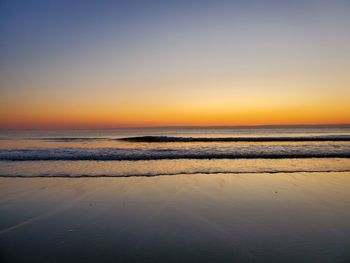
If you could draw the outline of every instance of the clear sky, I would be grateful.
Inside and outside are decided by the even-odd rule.
[[[104,1],[0,0],[0,128],[98,128],[135,126],[204,125],[340,124],[350,123],[350,0],[238,1],[184,1],[180,0],[168,1]]]

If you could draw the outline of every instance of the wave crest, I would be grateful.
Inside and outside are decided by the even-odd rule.
[[[130,142],[159,142],[157,143],[164,142],[294,142],[327,141],[350,141],[350,136],[346,135],[336,135],[332,136],[312,136],[306,137],[180,137],[158,136],[149,136],[129,137],[118,139],[120,140]]]
[[[13,149],[4,149],[0,150],[0,161],[48,161],[63,160],[76,161],[85,160],[106,161],[110,160],[121,161],[129,160],[130,161],[144,160],[185,159],[272,159],[295,158],[350,158],[350,146],[344,145],[271,145],[267,146],[261,145],[236,146],[218,147],[211,147],[206,145],[199,147],[177,147],[167,148],[161,147],[113,148],[35,148]]]

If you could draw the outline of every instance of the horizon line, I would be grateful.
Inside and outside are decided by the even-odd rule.
[[[248,128],[309,128],[307,127],[314,128],[325,128],[329,127],[334,128],[350,128],[350,123],[342,123],[338,124],[279,124],[245,125],[165,125],[161,125],[151,126],[153,125],[145,126],[134,126],[112,127],[60,127],[62,128],[54,127],[32,128],[28,127],[6,128],[0,127],[0,131],[18,131],[33,130],[31,131],[40,130],[106,130],[129,129],[146,129],[177,128],[182,128],[186,129],[195,128],[235,128],[239,129],[239,128],[243,129]]]

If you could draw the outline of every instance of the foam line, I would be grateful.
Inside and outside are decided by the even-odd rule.
[[[263,174],[296,173],[329,173],[333,172],[340,173],[346,173],[350,172],[349,168],[344,170],[284,170],[268,171],[270,170],[262,171],[209,171],[211,172],[205,171],[190,172],[182,171],[184,172],[166,173],[155,173],[133,174],[98,174],[100,175],[92,174],[49,174],[27,175],[18,175],[4,174],[0,174],[0,178],[111,178],[115,177],[119,178],[138,177],[150,177],[167,176],[190,175],[201,175],[201,174],[205,175],[226,174]]]

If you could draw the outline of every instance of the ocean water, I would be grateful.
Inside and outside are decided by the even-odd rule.
[[[159,128],[137,129],[53,131],[3,131],[0,135],[0,177],[58,177],[153,176],[187,174],[263,173],[306,172],[350,172],[350,128],[321,127],[319,128]]]

